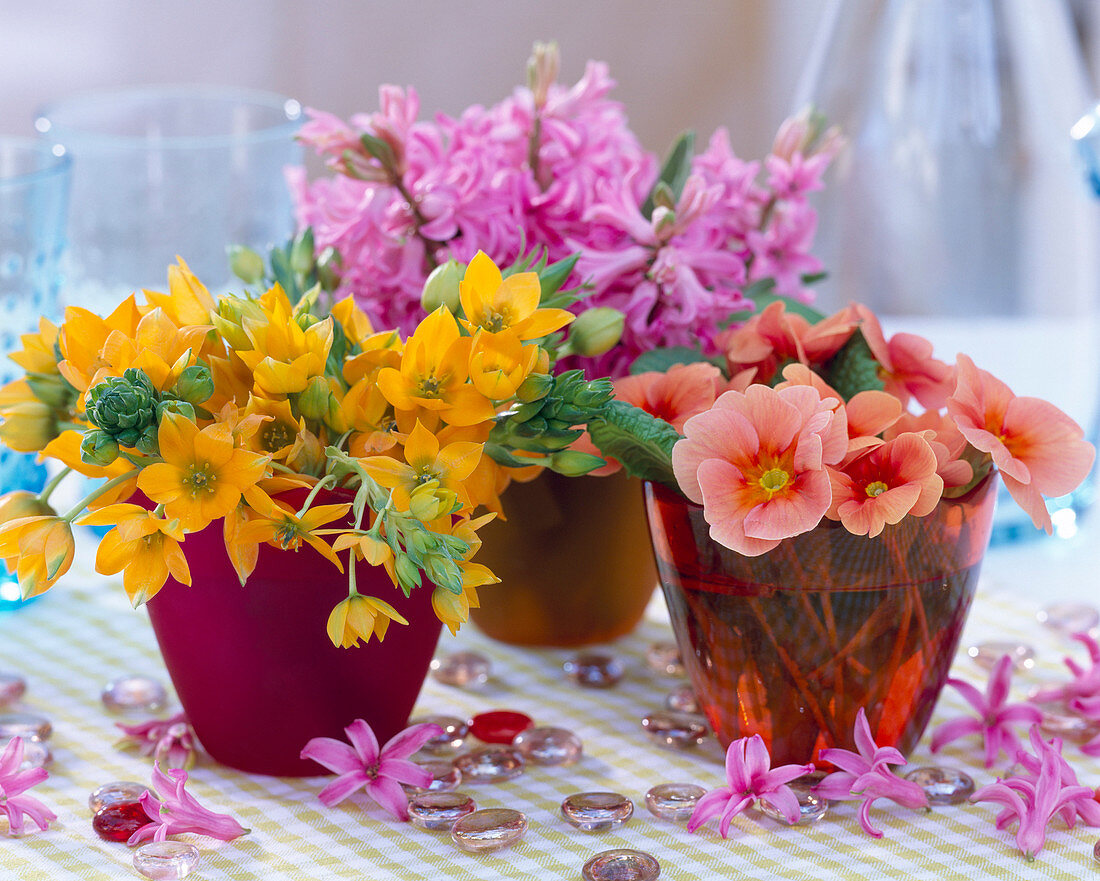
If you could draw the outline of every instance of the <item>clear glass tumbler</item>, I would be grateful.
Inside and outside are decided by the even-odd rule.
[[[302,116],[298,102],[276,94],[211,86],[159,86],[145,88],[77,94],[44,107],[34,125],[43,137],[63,145],[74,158],[69,254],[62,293],[63,303],[84,305],[98,312],[108,311],[131,292],[143,288],[164,289],[168,265],[179,255],[214,293],[226,289],[232,280],[225,248],[238,243],[263,251],[290,238],[294,229],[292,205],[283,169],[301,163],[301,150],[294,137]]]
[[[7,357],[21,348],[20,335],[37,331],[40,317],[56,318],[60,258],[63,252],[71,170],[71,161],[62,148],[31,139],[0,138],[0,384],[5,385],[21,377],[24,371]],[[19,490],[41,491],[45,483],[47,469],[32,454],[16,452],[0,442],[0,492]],[[0,610],[19,604],[19,589],[13,577],[0,565]]]

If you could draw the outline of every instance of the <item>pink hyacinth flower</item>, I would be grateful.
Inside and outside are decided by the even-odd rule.
[[[126,736],[119,741],[118,746],[136,746],[142,756],[153,756],[156,761],[164,763],[168,768],[189,769],[194,762],[198,748],[193,729],[183,712],[164,720],[154,719],[133,725],[116,723],[116,727],[123,731]]]
[[[837,748],[822,749],[820,756],[822,760],[836,765],[840,770],[829,774],[813,789],[817,795],[830,800],[862,800],[859,812],[859,822],[862,829],[871,836],[881,838],[883,833],[870,823],[869,810],[877,799],[886,798],[911,809],[928,808],[927,796],[916,783],[897,777],[888,765],[905,765],[907,759],[894,747],[878,747],[873,738],[864,709],[860,707],[854,727],[854,739],[858,752]]]
[[[431,773],[407,759],[430,739],[442,733],[440,726],[428,723],[413,725],[394,736],[380,749],[375,735],[368,723],[359,718],[345,729],[350,744],[331,738],[319,737],[309,741],[301,753],[301,758],[313,760],[340,775],[320,791],[319,798],[326,807],[332,807],[361,789],[373,800],[396,818],[407,821],[408,798],[400,783],[424,787],[433,779]]]
[[[1060,750],[1038,738],[1032,738],[1040,745],[1039,772],[1037,778],[1011,777],[980,789],[971,796],[970,802],[991,801],[1004,807],[996,820],[996,827],[1002,830],[1014,821],[1018,822],[1016,841],[1018,848],[1029,861],[1044,847],[1046,827],[1056,814],[1064,814],[1065,809],[1092,798],[1094,792],[1087,787],[1073,784],[1066,785],[1063,780]]]
[[[1018,723],[1036,724],[1042,719],[1040,709],[1027,704],[1007,704],[1011,680],[1012,658],[1005,654],[994,666],[984,695],[969,683],[953,678],[947,680],[978,713],[978,718],[962,717],[941,724],[933,734],[931,748],[934,753],[954,740],[967,735],[980,733],[984,739],[986,767],[992,767],[998,754],[1003,751],[1011,758],[1021,746],[1012,726]]]
[[[1045,750],[1051,750],[1057,757],[1057,762],[1060,772],[1060,780],[1063,786],[1077,786],[1081,785],[1074,770],[1062,755],[1062,741],[1058,737],[1046,742],[1038,726],[1033,724],[1029,730],[1029,739],[1035,754],[1033,755],[1022,749],[1017,752],[1014,777],[1037,780],[1041,773],[1042,765],[1041,757]],[[1072,828],[1079,817],[1086,825],[1094,827],[1100,826],[1100,803],[1096,800],[1095,795],[1090,794],[1073,800],[1063,807],[1061,814],[1068,828]]]
[[[727,784],[708,793],[699,800],[688,822],[688,832],[694,832],[714,816],[720,816],[719,831],[723,838],[727,837],[732,818],[749,807],[759,799],[783,814],[788,823],[795,824],[800,818],[800,810],[797,798],[786,784],[814,770],[814,764],[799,765],[791,764],[772,769],[769,750],[759,734],[733,741],[727,750],[725,763]]]
[[[16,836],[22,834],[25,825],[24,818],[28,818],[41,830],[46,830],[51,822],[57,819],[55,814],[35,798],[24,793],[48,778],[49,774],[43,767],[20,770],[24,753],[24,743],[21,737],[11,737],[0,759],[0,812],[8,817],[9,835]]]
[[[201,805],[185,788],[188,777],[187,772],[179,769],[171,769],[165,772],[160,769],[159,762],[155,762],[152,774],[152,782],[157,795],[147,790],[140,798],[140,803],[151,822],[140,828],[127,840],[127,845],[132,847],[150,840],[163,841],[170,835],[185,833],[204,835],[224,841],[230,841],[250,832],[230,816],[213,812]]]

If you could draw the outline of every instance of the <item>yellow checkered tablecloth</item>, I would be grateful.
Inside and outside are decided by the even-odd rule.
[[[659,782],[695,782],[709,789],[724,782],[720,751],[714,742],[694,752],[675,752],[650,744],[639,726],[642,716],[660,706],[677,681],[653,674],[643,659],[648,644],[671,637],[658,602],[639,631],[612,646],[629,670],[623,682],[611,690],[584,690],[565,680],[560,670],[568,650],[522,650],[491,642],[469,626],[456,639],[444,634],[439,654],[463,648],[482,652],[492,660],[493,676],[486,686],[465,691],[428,679],[415,712],[467,716],[493,708],[517,708],[544,724],[571,728],[584,740],[584,760],[569,768],[534,767],[508,783],[466,787],[481,807],[508,806],[525,812],[531,825],[522,843],[494,855],[470,856],[455,849],[446,834],[425,832],[390,819],[379,808],[348,804],[325,810],[315,797],[325,779],[280,779],[246,775],[202,762],[193,770],[190,787],[203,804],[235,817],[253,832],[231,844],[196,838],[204,857],[193,878],[213,879],[578,879],[583,863],[597,852],[622,846],[650,851],[662,864],[662,878],[693,881],[718,877],[808,879],[1082,878],[1097,870],[1091,853],[1100,831],[1052,823],[1046,849],[1029,865],[1016,850],[1010,835],[993,828],[994,805],[982,804],[915,813],[881,800],[873,811],[886,836],[878,841],[860,832],[854,804],[834,805],[827,818],[813,826],[787,828],[755,813],[737,819],[726,841],[711,826],[694,835],[645,811],[644,792]],[[150,761],[114,747],[116,720],[99,703],[100,686],[116,676],[142,672],[166,678],[146,615],[129,609],[118,586],[90,574],[64,582],[42,600],[0,618],[0,670],[21,671],[30,684],[21,709],[44,714],[54,721],[51,778],[32,792],[59,815],[50,829],[16,838],[0,837],[0,878],[68,881],[136,877],[130,848],[101,841],[91,830],[87,795],[109,780],[149,780]],[[1035,612],[1050,596],[1022,597],[985,577],[963,643],[982,637],[1026,641],[1037,648],[1036,669],[1016,678],[1016,693],[1060,675],[1064,653],[1082,654],[1069,640],[1035,625]],[[633,820],[612,833],[583,833],[561,820],[557,806],[569,793],[609,789],[627,794],[637,805]],[[977,741],[959,741],[936,760],[966,769],[981,786],[994,777],[981,766]],[[1100,764],[1070,745],[1065,749],[1084,783],[1100,783]],[[966,711],[962,700],[948,688],[932,724]],[[982,685],[986,677],[968,658],[959,657],[953,673]],[[926,739],[910,758],[915,765],[932,762]]]

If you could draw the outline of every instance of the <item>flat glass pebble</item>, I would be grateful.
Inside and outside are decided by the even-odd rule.
[[[1034,667],[1034,651],[1032,647],[1024,644],[994,641],[971,646],[967,650],[967,654],[980,668],[991,671],[1001,657],[1007,654],[1012,658],[1012,666],[1016,669],[1030,669]]]
[[[424,752],[439,755],[451,754],[462,748],[469,733],[469,726],[466,721],[457,717],[442,715],[427,715],[410,720],[410,724],[428,723],[437,725],[443,729],[443,733],[426,742],[421,748]]]
[[[699,717],[681,713],[667,712],[658,712],[645,716],[640,724],[653,741],[660,745],[678,749],[694,748],[704,742],[709,732],[706,724]]]
[[[691,815],[698,801],[706,792],[705,788],[692,784],[665,783],[655,786],[648,790],[645,796],[646,805],[651,814],[661,819],[677,822],[687,820]]]
[[[136,802],[149,787],[141,783],[129,781],[117,781],[101,785],[89,795],[88,803],[93,815],[106,805],[122,802]]]
[[[646,661],[650,668],[660,674],[671,677],[683,676],[685,672],[684,666],[678,646],[673,642],[655,642],[648,647],[646,653]]]
[[[478,749],[460,756],[454,760],[454,765],[460,772],[464,781],[471,784],[503,782],[519,776],[524,772],[526,764],[524,757],[511,746],[493,745]]]
[[[633,816],[634,808],[633,802],[622,794],[611,792],[585,792],[572,795],[563,800],[560,807],[562,817],[569,823],[580,830],[588,832],[600,832],[609,831],[622,825]]]
[[[1093,853],[1093,857],[1095,862],[1100,863],[1100,840],[1094,846]]]
[[[507,848],[521,839],[527,830],[528,822],[524,814],[511,809],[494,808],[475,811],[455,821],[451,829],[451,838],[459,849],[469,853],[487,853]]]
[[[167,702],[167,694],[163,685],[150,677],[140,676],[127,676],[114,679],[105,686],[101,693],[101,699],[106,708],[113,712],[155,712],[163,708]]]
[[[587,652],[576,655],[564,662],[563,669],[567,677],[577,685],[588,688],[611,688],[622,679],[624,672],[623,664],[615,657],[609,654],[596,652]]]
[[[666,705],[669,710],[680,713],[699,714],[699,704],[693,687],[689,685],[683,685],[670,692],[666,699]]]
[[[195,846],[183,842],[166,840],[161,842],[150,842],[138,848],[133,855],[133,865],[139,874],[154,881],[178,881],[189,876],[200,861],[200,853]]]
[[[21,737],[24,741],[33,740],[47,741],[52,734],[52,724],[46,717],[35,714],[25,713],[9,713],[0,715],[0,740],[5,740],[16,736]]]
[[[469,724],[469,732],[480,740],[487,743],[502,744],[511,744],[518,734],[532,727],[534,723],[530,716],[516,711],[502,710],[496,710],[474,715]]]
[[[53,755],[47,743],[39,740],[26,740],[23,745],[23,759],[20,766],[21,770],[46,767],[53,763]]]
[[[512,744],[525,758],[530,763],[545,766],[570,765],[575,764],[583,755],[583,744],[579,737],[567,729],[556,727],[535,727],[517,734]]]
[[[1041,731],[1049,736],[1055,736],[1067,741],[1079,743],[1090,739],[1100,732],[1100,724],[1076,712],[1059,702],[1032,702],[1032,706],[1038,707],[1042,715],[1039,725]]]
[[[1039,622],[1051,629],[1068,634],[1084,633],[1089,631],[1100,623],[1100,611],[1091,605],[1074,602],[1060,602],[1046,606],[1037,615]]]
[[[430,666],[431,675],[437,680],[445,684],[461,688],[478,687],[487,683],[491,669],[491,664],[488,658],[478,653],[469,651],[459,651],[432,660]]]
[[[134,832],[151,821],[138,801],[109,803],[98,810],[92,818],[92,827],[99,837],[107,841],[120,842],[126,841]]]
[[[645,852],[629,849],[615,849],[599,853],[584,864],[581,874],[584,881],[655,881],[660,875],[660,864],[653,856]]]
[[[462,780],[461,772],[448,760],[435,760],[417,762],[418,766],[427,770],[434,776],[428,787],[418,787],[408,784],[401,784],[407,793],[438,792],[444,792],[456,789]]]
[[[823,777],[816,775],[808,778],[800,778],[790,782],[788,786],[798,801],[800,812],[800,816],[795,825],[811,825],[824,817],[828,810],[830,803],[824,798],[813,792],[813,787],[819,783]],[[788,821],[786,816],[762,799],[758,799],[756,806],[765,815],[782,824],[787,825]]]
[[[408,810],[410,822],[417,827],[428,831],[449,830],[457,820],[476,811],[476,804],[470,796],[460,792],[428,792],[414,795],[409,799]]]
[[[914,782],[924,790],[930,805],[957,805],[966,802],[975,790],[975,784],[970,776],[959,770],[947,767],[919,767],[907,773],[904,779]]]
[[[0,673],[0,707],[7,706],[18,701],[26,693],[26,681],[22,676],[12,673]]]

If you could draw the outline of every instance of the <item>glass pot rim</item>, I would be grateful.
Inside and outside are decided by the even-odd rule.
[[[303,109],[297,100],[272,91],[208,84],[166,84],[83,91],[46,104],[36,113],[35,130],[42,136],[64,144],[73,152],[75,143],[85,147],[101,149],[147,151],[221,149],[292,138],[302,123]],[[181,108],[194,116],[203,113],[223,113],[231,109],[245,109],[250,115],[241,126],[239,115],[219,130],[201,134],[169,129],[168,133],[146,130],[114,131],[108,118],[119,113],[139,114],[144,108]]]

